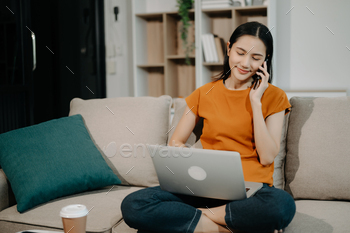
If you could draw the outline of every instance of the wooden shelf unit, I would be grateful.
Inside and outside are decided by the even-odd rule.
[[[235,29],[240,25],[247,22],[250,18],[248,17],[264,17],[267,22],[267,18],[268,6],[263,6],[258,6],[236,7],[220,9],[199,9],[199,15],[195,18],[196,22],[196,29],[198,29],[196,32],[196,44],[199,44],[201,46],[196,46],[196,57],[200,57],[200,59],[196,59],[196,75],[197,73],[196,82],[196,86],[197,88],[211,81],[212,81],[212,77],[222,72],[223,68],[223,63],[204,62],[202,43],[201,42],[201,38],[203,34],[211,33],[219,36],[224,39],[226,44],[229,40],[231,35]],[[195,7],[200,8],[200,3],[197,2]],[[261,20],[261,18],[257,18],[257,19]]]
[[[262,6],[236,7],[220,9],[202,9],[200,0],[195,1],[194,9],[190,9],[190,18],[193,23],[194,29],[189,33],[190,41],[195,42],[195,50],[190,54],[191,65],[187,67],[185,64],[185,56],[184,52],[181,48],[182,42],[178,32],[179,28],[180,17],[176,11],[152,12],[142,12],[142,7],[150,3],[156,2],[156,0],[133,0],[133,50],[134,96],[151,96],[163,94],[169,95],[172,97],[185,97],[191,93],[197,88],[211,81],[211,77],[221,72],[223,67],[223,63],[209,63],[204,61],[201,38],[203,34],[210,33],[215,34],[222,38],[227,42],[235,28],[241,24],[247,22],[250,17],[263,17],[267,18],[268,6]],[[158,32],[152,32],[152,24],[158,24]],[[173,4],[175,0],[163,0]],[[155,84],[157,79],[161,84]]]

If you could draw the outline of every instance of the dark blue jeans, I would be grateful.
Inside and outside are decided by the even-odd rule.
[[[283,229],[289,225],[295,215],[296,209],[295,203],[291,195],[284,191],[264,184],[262,188],[253,196],[244,200],[232,201],[198,197],[188,195],[176,194],[161,190],[159,186],[146,188],[132,193],[125,197],[121,205],[121,210],[125,223],[132,228],[139,229],[139,232],[172,233],[193,233],[201,216],[202,211],[196,208],[216,207],[227,204],[225,210],[226,210],[225,221],[229,228],[246,232],[269,233],[274,231],[274,229]]]

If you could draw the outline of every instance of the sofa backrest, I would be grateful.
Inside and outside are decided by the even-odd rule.
[[[125,97],[98,99],[83,100],[75,97],[71,102],[69,115],[81,114],[89,132],[96,145],[105,157],[107,163],[122,182],[122,185],[146,186],[146,187],[159,185],[159,183],[151,157],[148,151],[147,145],[166,145],[170,122],[170,109],[172,101],[171,96],[161,96],[157,98],[153,97]]]
[[[287,136],[287,152],[285,169],[286,183],[286,191],[290,193],[295,199],[315,199],[330,200],[335,199],[350,200],[350,104],[350,97],[321,97],[317,98],[311,97],[293,97],[290,101],[292,108],[290,115]]]
[[[3,170],[4,169],[0,169],[0,212],[4,209],[5,209],[16,204],[16,199],[6,175]]]

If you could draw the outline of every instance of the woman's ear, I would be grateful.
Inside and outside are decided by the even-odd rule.
[[[229,56],[230,49],[229,44],[230,46],[230,42],[228,40],[227,45],[227,56]]]

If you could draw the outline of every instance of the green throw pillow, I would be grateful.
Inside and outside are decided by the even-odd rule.
[[[17,202],[17,211],[23,212],[35,206],[57,198],[110,185],[121,184],[120,180],[112,171],[93,142],[86,128],[81,115],[72,115],[74,116],[60,118],[35,125],[0,134],[0,163],[5,173],[9,180]]]

